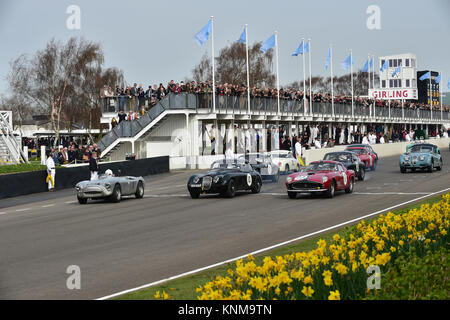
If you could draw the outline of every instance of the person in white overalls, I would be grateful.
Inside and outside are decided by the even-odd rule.
[[[46,162],[47,172],[48,176],[51,176],[51,179],[48,179],[48,191],[54,191],[55,177],[55,164],[53,158],[53,154],[51,151],[49,155],[47,158]]]

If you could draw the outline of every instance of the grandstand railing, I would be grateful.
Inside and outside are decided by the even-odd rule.
[[[119,138],[130,138],[135,136],[166,110],[188,109],[198,111],[213,111],[212,94],[170,93],[153,106],[149,107],[147,98],[145,103],[146,113],[138,119],[131,121],[122,121],[112,130],[105,135],[98,144],[99,148],[104,150]],[[433,120],[437,121],[441,120],[441,110],[433,110],[432,115],[430,110],[395,107],[382,107],[355,103],[353,110],[354,118],[371,120],[376,119],[401,119],[418,121]],[[352,118],[352,104],[335,103],[333,107],[330,102],[314,102],[311,110],[302,100],[294,100],[280,99],[280,116],[304,116],[346,118]],[[243,114],[248,113],[248,107],[247,96],[216,96],[216,112],[222,113]],[[103,99],[102,113],[117,113],[122,110],[126,113],[130,111],[139,111],[139,107],[135,100],[124,97],[108,97]],[[250,104],[250,110],[252,114],[271,115],[278,115],[278,106],[277,99],[269,98],[252,98]],[[450,121],[450,113],[443,111],[442,115],[443,121]]]

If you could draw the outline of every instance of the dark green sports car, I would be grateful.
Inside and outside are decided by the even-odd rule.
[[[211,166],[211,169],[205,174],[197,174],[190,177],[187,184],[188,190],[192,198],[199,198],[200,194],[219,194],[231,198],[235,196],[236,191],[245,190],[254,193],[259,193],[262,185],[262,180],[260,174],[252,168],[251,164],[238,160],[223,160],[214,162]]]

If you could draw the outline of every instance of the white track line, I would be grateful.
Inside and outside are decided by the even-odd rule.
[[[0,216],[1,215],[7,214],[7,212],[0,212]]]
[[[398,207],[403,206],[416,201],[424,199],[431,196],[446,192],[450,190],[450,188],[446,188],[446,189],[425,195],[421,197],[410,200],[375,212],[350,220],[346,222],[342,223],[320,230],[283,242],[237,257],[221,262],[184,273],[161,280],[130,289],[96,299],[97,300],[105,300],[136,291],[153,286],[172,280],[213,268],[219,266],[241,259],[246,258],[250,254],[254,255],[301,240],[333,229],[353,223],[358,221],[390,210]]]
[[[408,193],[390,192],[381,192],[383,193],[369,192],[364,193],[362,192],[354,192],[354,194],[363,195],[427,195],[431,193],[426,192]]]
[[[56,204],[50,204],[46,205],[43,205],[42,208],[45,208],[52,207]]]
[[[19,212],[27,211],[31,210],[31,208],[26,208],[22,209],[18,209],[14,211]]]

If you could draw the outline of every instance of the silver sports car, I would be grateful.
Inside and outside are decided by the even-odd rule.
[[[104,199],[119,203],[123,196],[130,195],[135,195],[136,198],[144,198],[145,182],[143,177],[122,176],[118,177],[114,176],[110,170],[107,170],[107,173],[99,176],[98,180],[86,181],[79,182],[75,187],[77,191],[77,197],[80,204],[86,204],[89,199]]]

